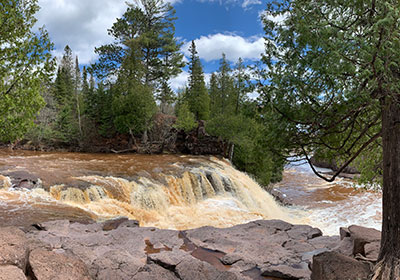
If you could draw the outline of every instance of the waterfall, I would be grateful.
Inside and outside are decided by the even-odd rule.
[[[66,205],[84,210],[97,220],[103,220],[123,216],[138,220],[142,226],[153,226],[161,228],[178,229],[186,229],[209,225],[219,227],[225,227],[258,219],[281,219],[290,221],[290,216],[287,210],[277,204],[271,195],[265,191],[252,179],[248,175],[237,170],[226,160],[215,158],[195,157],[188,159],[191,163],[177,162],[175,171],[165,170],[152,175],[145,172],[141,172],[131,178],[125,178],[114,176],[88,175],[72,177],[76,181],[85,182],[79,186],[59,184],[44,188],[38,188],[31,190],[11,190],[8,177],[0,176],[0,188],[3,181],[3,188],[0,192],[23,192],[27,204],[38,203],[38,197],[48,204],[54,203]]]

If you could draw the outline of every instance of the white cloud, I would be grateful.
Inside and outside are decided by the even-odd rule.
[[[267,11],[264,10],[259,12],[259,17],[262,22],[264,18],[265,19],[270,20],[278,24],[280,24],[284,22],[287,18],[289,15],[287,12],[279,15],[273,15]]]
[[[181,88],[185,87],[187,85],[188,77],[189,79],[189,74],[187,71],[183,71],[176,77],[170,80],[170,85],[172,90],[176,91]]]
[[[241,5],[244,9],[248,9],[251,5],[258,5],[263,3],[259,0],[199,0],[197,1],[204,2],[217,2],[221,5],[226,5],[237,4]]]
[[[87,64],[95,61],[97,57],[94,52],[94,48],[112,42],[112,38],[108,35],[107,31],[118,18],[120,18],[127,8],[126,1],[122,0],[39,0],[39,5],[41,8],[37,15],[38,22],[38,26],[45,26],[50,35],[51,39],[55,45],[55,50],[54,55],[58,55],[62,54],[64,47],[68,44],[75,54],[79,56],[80,63]],[[166,1],[174,4],[182,0],[170,0]],[[127,1],[132,3],[133,1]]]
[[[261,4],[261,1],[259,0],[244,0],[242,4],[242,7],[246,9],[248,7],[251,5],[257,5]]]
[[[225,53],[227,59],[232,62],[236,62],[240,56],[243,60],[257,60],[260,58],[260,54],[264,52],[264,39],[261,37],[255,37],[245,38],[237,35],[233,35],[217,33],[212,35],[203,36],[195,40],[196,47],[200,58],[208,62],[214,60],[220,60],[222,53]],[[183,45],[183,51],[185,55],[190,56],[189,49],[191,42],[189,42]]]
[[[184,87],[187,86],[188,80],[188,79],[190,75],[187,71],[184,70],[176,77],[170,80],[170,83],[171,89],[175,91],[175,92],[179,89]],[[204,79],[207,85],[209,82],[211,77],[211,73],[205,73],[204,75]]]
[[[97,58],[93,49],[97,46],[111,42],[112,38],[107,33],[107,29],[109,29],[116,20],[116,18],[121,16],[126,9],[126,5],[124,1],[118,0],[88,0],[84,1],[80,0],[39,0],[39,4],[41,8],[37,15],[39,26],[45,25],[50,35],[51,39],[55,44],[56,51],[55,54],[60,54],[66,45],[70,46],[74,53],[78,55],[81,63],[86,64],[92,62]]]

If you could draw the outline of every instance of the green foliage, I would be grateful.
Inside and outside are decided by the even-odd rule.
[[[333,158],[345,163],[358,156],[370,159],[369,155],[374,154],[376,158],[380,159],[381,144],[378,140],[381,134],[382,100],[398,100],[391,94],[399,92],[398,67],[400,60],[399,10],[397,1],[375,1],[372,8],[372,1],[314,1],[296,0],[269,3],[264,20],[266,39],[266,50],[263,60],[268,70],[261,74],[261,79],[265,81],[260,89],[265,110],[272,110],[276,114],[269,114],[269,126],[275,130],[282,147],[286,147],[286,155],[293,152],[302,157],[307,157],[314,151],[321,150],[327,159]],[[379,180],[380,165],[374,160],[361,162],[363,177],[375,183]],[[273,20],[282,17],[282,21]]]
[[[186,132],[188,132],[192,130],[197,127],[197,124],[195,116],[190,110],[188,103],[185,100],[184,102],[180,104],[177,108],[177,113],[176,111],[177,119],[175,126],[178,129],[182,129]]]
[[[198,55],[194,41],[193,40],[191,46],[189,50],[191,54],[189,65],[189,74],[190,72],[189,81],[189,85],[185,97],[188,104],[190,108],[190,111],[194,113],[196,120],[208,120],[210,113],[209,105],[210,107],[210,101],[207,89],[205,84],[203,71],[199,56]]]
[[[248,100],[247,95],[251,88],[249,85],[248,77],[245,73],[245,68],[241,59],[237,62],[236,69],[232,70],[224,54],[220,62],[219,72],[213,73],[211,77],[209,90],[211,107],[211,119],[207,122],[206,129],[209,134],[220,137],[230,143],[231,148],[234,147],[232,161],[236,167],[255,176],[256,180],[264,185],[280,180],[284,164],[284,160],[275,155],[274,149],[280,149],[275,144],[274,140],[270,139],[271,134],[264,124],[258,110],[257,102],[253,100]]]
[[[124,15],[115,22],[108,33],[115,39],[114,43],[95,48],[100,57],[98,63],[91,66],[94,74],[108,86],[107,97],[112,99],[112,117],[105,110],[106,116],[98,116],[104,111],[98,110],[104,102],[97,99],[98,109],[93,108],[93,105],[88,105],[88,112],[93,115],[97,115],[97,120],[103,119],[101,126],[108,129],[102,129],[101,135],[108,130],[110,116],[113,120],[113,124],[118,132],[132,134],[145,133],[150,125],[150,120],[155,111],[155,96],[158,91],[157,96],[164,106],[170,105],[173,101],[173,94],[168,84],[168,80],[180,73],[184,65],[182,61],[183,56],[179,51],[180,46],[174,36],[174,18],[175,11],[170,4],[166,4],[161,0],[141,0],[133,4],[128,4],[128,8]],[[91,99],[89,94],[87,100]]]
[[[5,142],[11,142],[23,136],[29,128],[33,125],[33,121],[38,111],[44,104],[43,99],[40,95],[40,91],[43,85],[49,80],[53,65],[50,53],[52,47],[46,31],[42,28],[35,34],[31,31],[36,22],[34,15],[39,9],[36,1],[22,1],[12,0],[4,2],[0,6],[0,49],[0,141]]]
[[[54,84],[53,95],[56,102],[57,119],[53,129],[58,133],[55,133],[58,137],[57,141],[67,143],[78,143],[81,139],[82,135],[81,118],[81,109],[83,101],[81,94],[81,78],[78,60],[76,57],[75,66],[73,60],[72,51],[68,45],[64,49],[64,53],[59,66]]]
[[[147,129],[149,121],[155,112],[155,103],[150,89],[144,85],[139,83],[135,84],[130,83],[129,87],[122,86],[117,88],[117,93],[115,93],[113,100],[112,107],[114,115],[114,124],[117,130],[122,133],[138,134],[143,132]]]

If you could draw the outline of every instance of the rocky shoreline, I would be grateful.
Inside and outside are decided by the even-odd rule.
[[[139,227],[137,221],[122,218],[102,223],[81,224],[64,220],[48,222],[24,228],[8,227],[0,228],[0,280],[17,279],[49,280],[104,279],[177,279],[186,280],[233,279],[310,279],[314,280],[347,279],[366,279],[378,257],[380,232],[375,230],[356,226],[340,229],[340,236],[322,236],[321,230],[305,225],[294,225],[278,220],[262,220],[223,229],[207,227],[184,231],[167,230]]]

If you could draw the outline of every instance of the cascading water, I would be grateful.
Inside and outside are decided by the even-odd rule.
[[[187,229],[204,226],[226,227],[259,219],[280,219],[299,224],[309,224],[320,228],[325,234],[337,235],[339,227],[357,224],[380,229],[381,213],[381,194],[361,189],[350,180],[340,179],[332,183],[327,183],[313,175],[307,165],[297,166],[288,166],[285,171],[283,181],[276,185],[294,207],[282,207],[250,177],[232,167],[229,162],[213,157],[199,157],[168,155],[126,155],[63,153],[48,153],[0,150],[0,225],[24,225],[57,219],[66,219],[83,221],[94,220],[102,220],[123,216],[138,220],[142,226],[152,226],[171,229]],[[29,185],[29,180],[35,181],[35,185]]]
[[[2,174],[13,173],[17,169],[22,169],[35,174],[43,180],[42,186],[29,190],[12,188],[11,178],[4,176],[0,177],[0,200],[8,212],[29,212],[32,216],[36,211],[43,220],[43,212],[51,219],[60,217],[71,218],[81,218],[86,215],[88,219],[102,220],[120,216],[124,216],[138,220],[142,226],[151,226],[174,229],[186,229],[209,225],[219,227],[225,227],[258,219],[281,219],[293,222],[290,212],[277,204],[274,199],[247,175],[235,169],[226,161],[212,157],[144,156],[135,155],[114,157],[114,161],[120,166],[120,170],[110,168],[109,175],[102,174],[108,165],[114,164],[104,159],[92,158],[88,155],[75,155],[70,158],[66,155],[59,160],[56,167],[51,154],[38,155],[34,154],[11,156],[8,160],[4,160]],[[9,168],[10,160],[19,165]],[[130,165],[142,165],[141,171]],[[31,167],[35,163],[43,166]],[[159,157],[159,164],[154,163]]]

